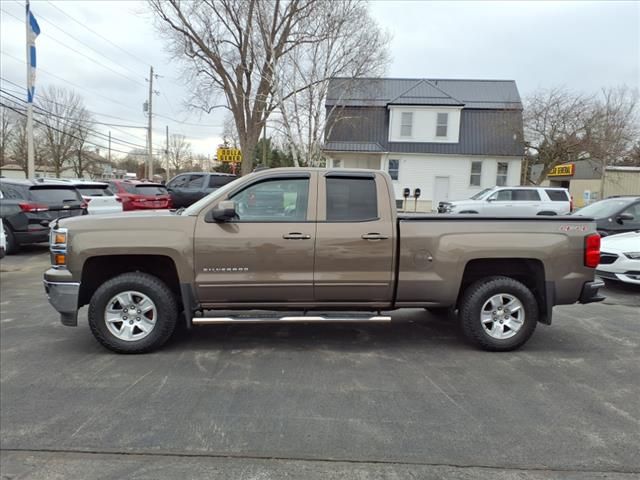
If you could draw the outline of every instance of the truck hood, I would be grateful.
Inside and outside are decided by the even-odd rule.
[[[170,228],[174,225],[184,224],[193,222],[193,217],[178,215],[168,210],[148,210],[146,211],[135,211],[110,214],[96,215],[86,215],[66,218],[59,220],[59,226],[67,228],[70,230],[109,230],[113,229],[117,230],[121,229],[134,230],[137,228],[155,228],[159,229]],[[53,227],[56,222],[52,222]]]

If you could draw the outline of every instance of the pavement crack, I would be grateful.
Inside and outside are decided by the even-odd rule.
[[[173,452],[121,450],[75,449],[69,448],[65,449],[45,448],[0,448],[0,452],[8,453],[49,454],[118,455],[132,457],[151,457],[182,458],[225,459],[271,461],[311,462],[330,463],[359,464],[436,467],[444,467],[464,469],[479,469],[521,472],[531,471],[555,473],[612,474],[640,474],[640,469],[610,468],[595,469],[591,468],[568,468],[544,466],[471,464],[446,462],[430,462],[391,460],[340,458],[324,458],[285,456],[263,455],[231,453],[203,452]]]

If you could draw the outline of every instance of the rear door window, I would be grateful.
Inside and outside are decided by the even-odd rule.
[[[34,187],[30,188],[30,194],[31,198],[34,202],[38,202],[53,205],[74,204],[82,202],[82,198],[79,193],[75,188],[65,187],[59,187]]]
[[[233,176],[223,175],[211,175],[209,178],[209,183],[208,188],[216,189],[221,187],[229,183],[238,177]]]
[[[188,180],[183,186],[186,189],[195,189],[203,187],[204,181],[204,175],[191,175]]]
[[[25,194],[23,190],[19,187],[14,185],[5,184],[0,185],[0,190],[2,190],[5,199],[25,199]]]
[[[374,178],[326,178],[326,185],[327,194],[326,203],[326,213],[327,221],[350,221],[354,222],[374,220],[378,218],[376,186]]]
[[[512,190],[512,199],[515,201],[540,201],[540,196],[537,190]]]
[[[551,201],[561,201],[565,202],[570,200],[569,199],[567,195],[567,192],[563,190],[553,190],[547,189],[545,191],[549,197]]]
[[[135,187],[136,193],[144,195],[162,195],[169,194],[167,190],[164,186],[160,185],[146,185],[142,184]]]

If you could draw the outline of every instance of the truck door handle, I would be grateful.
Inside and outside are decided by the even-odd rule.
[[[311,237],[310,235],[299,233],[301,232],[291,232],[291,233],[283,235],[283,239],[287,239],[300,240],[310,239]]]
[[[388,239],[388,236],[377,233],[368,233],[362,235],[361,238],[367,240],[383,240]]]

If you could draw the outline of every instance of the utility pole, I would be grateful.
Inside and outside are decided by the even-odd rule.
[[[262,165],[266,167],[267,166],[266,161],[266,150],[267,146],[266,133],[267,123],[265,118],[265,121],[263,129],[263,139],[262,160]]]
[[[31,13],[29,0],[26,0],[26,60],[28,100],[27,105],[27,121],[26,125],[27,147],[27,178],[31,179],[35,178],[34,146],[33,129],[33,94],[34,90],[32,70],[31,50],[32,44],[30,18]]]
[[[110,164],[111,162],[111,131],[109,131],[108,136],[108,160]]]
[[[166,181],[168,182],[170,178],[170,173],[169,152],[169,128],[167,124],[166,129],[166,145],[165,150],[166,172]]]
[[[153,173],[153,161],[152,126],[152,108],[153,86],[153,66],[150,67],[149,84],[148,109],[148,156],[146,172],[146,179],[152,179]]]

